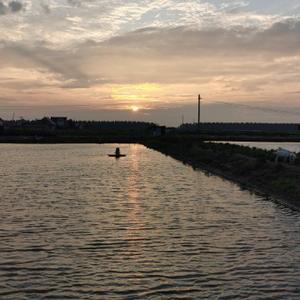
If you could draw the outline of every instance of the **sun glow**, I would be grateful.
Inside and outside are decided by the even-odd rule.
[[[137,106],[131,106],[131,110],[134,112],[137,112],[141,109]]]
[[[146,83],[142,84],[134,84],[120,85],[116,85],[112,86],[111,91],[111,97],[115,100],[119,101],[120,102],[134,102],[139,101],[145,103],[146,103],[152,100],[150,99],[156,98],[157,94],[159,94],[161,87],[157,84]]]

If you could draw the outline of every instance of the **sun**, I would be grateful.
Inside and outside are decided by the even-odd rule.
[[[139,107],[135,106],[131,106],[131,109],[133,112],[137,112],[141,109]]]

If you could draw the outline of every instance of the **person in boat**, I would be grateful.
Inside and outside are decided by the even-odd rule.
[[[121,157],[125,157],[126,155],[125,154],[121,154],[120,148],[116,148],[115,153],[113,154],[108,154],[108,156],[113,157],[120,158]]]
[[[118,146],[115,151],[115,155],[118,156],[120,156],[121,155],[120,150],[120,149]]]

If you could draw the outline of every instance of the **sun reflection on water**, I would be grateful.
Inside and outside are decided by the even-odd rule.
[[[131,158],[129,167],[130,169],[129,177],[127,178],[128,184],[127,197],[128,210],[127,221],[128,223],[126,228],[125,239],[128,243],[128,255],[137,255],[141,250],[143,246],[143,230],[145,226],[143,216],[143,209],[141,205],[141,200],[140,189],[139,187],[141,178],[140,175],[140,166],[138,145],[131,145]]]

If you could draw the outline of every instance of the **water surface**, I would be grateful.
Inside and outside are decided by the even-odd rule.
[[[185,299],[300,299],[300,218],[298,213],[241,189],[236,185],[214,176],[208,176],[159,153],[138,145],[122,145],[121,150],[129,156],[119,160],[108,158],[106,153],[112,153],[117,145],[0,145],[1,152],[0,161],[1,166],[0,195],[1,202],[0,219],[0,299]]]

